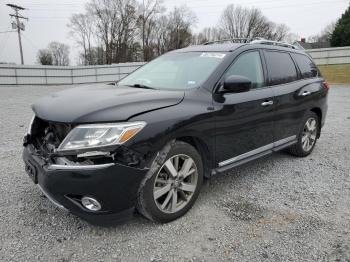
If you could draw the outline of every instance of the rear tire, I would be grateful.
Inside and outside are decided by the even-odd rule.
[[[182,216],[191,208],[198,197],[203,180],[203,165],[200,155],[194,147],[187,143],[181,141],[177,141],[167,146],[162,151],[158,153],[156,158],[153,162],[149,172],[142,183],[139,192],[137,202],[137,208],[139,212],[150,220],[162,223],[166,223],[174,220]],[[167,151],[165,159],[160,159],[165,151]]]
[[[318,138],[319,130],[320,125],[318,116],[313,112],[308,112],[304,118],[302,127],[298,135],[298,142],[289,148],[288,151],[293,155],[299,157],[305,157],[309,155],[313,150],[316,144]]]

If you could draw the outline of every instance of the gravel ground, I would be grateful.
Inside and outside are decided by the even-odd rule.
[[[303,159],[293,157],[285,153],[278,153],[237,168],[228,174],[215,177],[205,185],[196,204],[188,214],[174,222],[164,225],[152,223],[140,216],[122,225],[109,228],[92,226],[81,220],[56,208],[40,194],[38,189],[25,174],[21,156],[21,140],[32,114],[29,105],[37,98],[43,95],[67,87],[0,87],[0,168],[1,172],[0,195],[0,261],[214,261],[350,261],[350,87],[340,86],[332,86],[329,98],[329,109],[327,121],[321,137],[312,155]]]

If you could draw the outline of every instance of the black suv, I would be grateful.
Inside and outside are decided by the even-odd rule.
[[[327,95],[329,87],[310,57],[305,52],[287,45],[268,41],[254,41],[250,43],[212,44],[193,46],[165,54],[145,65],[115,84],[104,84],[77,87],[53,94],[38,101],[32,106],[35,115],[25,138],[23,156],[27,173],[53,203],[92,223],[104,224],[121,220],[133,214],[136,209],[147,218],[160,222],[169,222],[185,214],[194,203],[199,193],[203,179],[279,150],[287,148],[294,156],[305,157],[311,153],[321,133],[327,110]]]

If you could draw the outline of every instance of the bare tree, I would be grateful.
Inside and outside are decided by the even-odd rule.
[[[268,39],[278,41],[284,41],[288,38],[289,32],[289,28],[284,24],[276,24],[272,22],[270,22],[269,25],[269,27],[266,32],[265,37]]]
[[[53,58],[51,52],[47,49],[40,49],[38,52],[37,56],[38,62],[42,65],[53,65]]]
[[[308,39],[309,42],[330,42],[330,40],[334,31],[336,24],[337,23],[333,22],[329,24],[318,34],[310,37]]]
[[[130,57],[129,48],[133,46],[136,33],[137,12],[136,7],[136,0],[91,0],[87,6],[88,14],[94,18],[96,30],[96,34],[98,37],[100,42],[103,43],[105,54],[105,62],[108,64],[115,62],[125,62]]]
[[[162,5],[162,0],[144,0],[140,6],[139,14],[140,13],[138,21],[138,25],[140,29],[140,32],[142,44],[143,56],[144,61],[148,61],[153,58],[153,50],[152,45],[154,40],[152,36],[156,26],[157,15],[164,12],[165,8]]]
[[[69,26],[71,30],[70,32],[71,36],[75,39],[76,43],[83,48],[83,64],[85,65],[89,65],[94,64],[93,61],[91,54],[92,56],[92,50],[93,28],[93,21],[92,16],[91,16],[87,14],[73,14],[68,25],[68,28]]]
[[[259,9],[255,8],[246,8],[239,6],[234,6],[233,4],[229,4],[225,9],[221,15],[219,23],[219,27],[224,33],[227,38],[246,38],[253,39],[251,38],[261,37],[266,38],[272,40],[276,40],[280,41],[284,39],[287,35],[289,30],[285,25],[280,24],[276,24],[268,20],[262,13]]]
[[[212,41],[220,40],[225,38],[225,35],[221,29],[214,27],[209,27],[205,28],[200,32],[198,34],[194,34],[192,40],[192,44],[201,44]]]
[[[176,7],[171,11],[166,13],[161,0],[144,0],[141,6],[136,0],[90,0],[86,6],[86,13],[73,15],[68,26],[71,28],[71,33],[82,50],[79,59],[82,64],[86,64],[101,63],[101,50],[103,55],[102,63],[109,64],[130,61],[148,61],[159,55],[171,50],[187,46],[191,43],[192,37],[191,27],[195,24],[196,20],[194,13],[185,7]]]
[[[121,62],[130,61],[132,55],[131,53],[134,47],[135,38],[137,33],[137,17],[136,0],[118,0],[117,3],[118,3],[117,8],[119,16],[120,25],[119,29],[116,34],[114,40],[116,44],[115,47],[116,55],[113,60],[113,62]]]
[[[48,46],[48,50],[49,50],[52,56],[53,61],[53,65],[64,66],[70,65],[69,64],[69,46],[65,44],[58,42],[51,42]]]
[[[168,17],[166,27],[166,50],[172,50],[182,48],[187,46],[191,43],[192,37],[191,27],[196,23],[197,19],[194,13],[185,6],[180,7],[176,7],[166,16]]]

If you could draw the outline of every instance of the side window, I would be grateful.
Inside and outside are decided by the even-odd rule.
[[[270,78],[270,85],[277,85],[286,83],[294,81],[298,79],[297,71],[294,63],[291,57],[288,53],[273,51],[266,51],[265,55],[269,74]]]
[[[305,55],[299,54],[293,54],[293,56],[301,72],[303,78],[310,78],[317,77],[318,75],[318,70],[316,66],[310,58]]]
[[[225,74],[225,78],[232,75],[238,75],[246,77],[251,80],[252,84],[252,88],[259,88],[264,86],[264,77],[261,59],[258,51],[253,51],[242,54],[238,57],[226,72]]]

